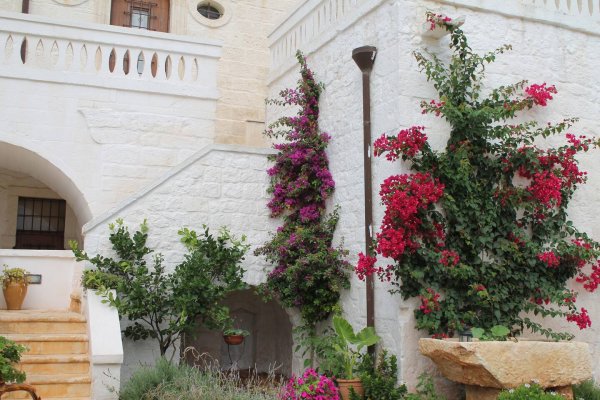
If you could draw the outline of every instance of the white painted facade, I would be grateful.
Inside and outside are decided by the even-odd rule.
[[[559,93],[547,108],[531,110],[527,115],[542,122],[577,116],[581,119],[572,132],[600,136],[600,123],[596,117],[600,108],[599,83],[594,79],[599,61],[600,35],[600,5],[597,1],[465,0],[452,1],[366,0],[316,0],[305,2],[271,34],[272,73],[269,93],[274,97],[283,87],[293,87],[299,74],[293,55],[298,48],[303,51],[318,80],[326,84],[321,100],[320,128],[333,135],[329,150],[332,173],[337,185],[333,202],[342,206],[338,235],[350,250],[354,262],[359,251],[364,251],[363,216],[362,83],[360,71],[351,58],[353,49],[365,45],[375,46],[378,50],[371,81],[373,141],[383,133],[391,133],[415,125],[424,125],[432,147],[442,149],[446,143],[449,127],[443,120],[421,114],[419,103],[423,100],[437,99],[433,87],[420,72],[411,51],[422,49],[444,56],[448,54],[448,36],[437,39],[424,36],[425,11],[429,10],[454,17],[466,16],[464,27],[474,51],[485,52],[509,42],[514,50],[502,56],[487,69],[487,84],[496,85],[527,79],[534,83],[556,84]],[[423,369],[433,370],[433,365],[418,352],[417,339],[426,334],[414,330],[413,311],[416,301],[402,301],[400,296],[388,294],[388,285],[376,282],[376,329],[383,338],[383,344],[399,357],[400,377],[412,387]],[[598,214],[595,209],[600,200],[600,159],[596,150],[580,157],[580,167],[589,172],[588,183],[579,189],[570,209],[570,215],[577,226],[598,240],[600,235]],[[590,343],[596,381],[600,378],[600,309],[597,297],[582,290],[577,304],[588,309],[593,322],[592,328],[582,331],[565,321],[547,321],[549,326],[562,328],[576,334],[576,339]],[[353,277],[351,291],[344,296],[345,312],[356,326],[365,326],[365,284]],[[400,163],[392,164],[383,159],[373,159],[373,177],[375,197],[383,180],[392,173],[409,172]],[[383,208],[377,203],[374,217],[377,230],[383,214]],[[280,109],[270,108],[268,120],[273,120],[282,113]]]
[[[425,10],[466,17],[465,27],[474,49],[482,52],[510,42],[515,50],[499,59],[488,71],[489,83],[508,83],[522,79],[555,83],[560,93],[548,108],[531,113],[540,120],[555,120],[568,116],[582,117],[576,130],[588,133],[600,132],[598,115],[600,85],[593,80],[600,55],[600,2],[591,0],[222,0],[226,12],[221,22],[207,21],[195,12],[196,0],[171,0],[171,33],[149,32],[109,25],[110,0],[30,0],[30,15],[20,14],[15,0],[0,0],[0,246],[11,248],[16,197],[26,195],[66,199],[68,207],[68,238],[78,239],[88,253],[109,252],[108,224],[121,216],[132,229],[148,218],[150,245],[163,253],[171,266],[180,262],[184,250],[178,241],[177,230],[185,226],[199,230],[203,223],[214,229],[226,224],[236,236],[246,234],[252,247],[244,263],[247,284],[255,285],[265,281],[268,264],[251,254],[280,223],[269,218],[266,203],[268,145],[260,135],[265,121],[274,119],[282,110],[265,108],[263,99],[295,84],[298,76],[293,55],[298,48],[304,51],[317,77],[326,84],[321,106],[321,127],[333,136],[329,152],[336,190],[333,202],[342,206],[337,236],[351,252],[351,263],[363,247],[362,102],[360,72],[351,58],[352,49],[365,45],[376,45],[378,53],[372,77],[373,137],[413,125],[425,125],[434,147],[442,148],[449,128],[441,121],[420,115],[419,101],[435,96],[410,53],[424,46],[434,52],[447,53],[447,40],[422,37]],[[418,354],[412,312],[415,303],[387,294],[387,285],[376,285],[376,325],[386,347],[399,357],[401,378],[413,386],[421,371],[432,365]],[[116,340],[116,316],[88,295],[87,304],[96,383],[108,368],[117,376],[123,356],[122,379],[126,379],[140,362],[153,362],[159,353],[153,343],[123,342],[124,356]],[[594,207],[600,198],[600,166],[596,152],[581,157],[581,166],[590,172],[588,184],[579,190],[571,211],[575,223],[599,240],[600,230]],[[365,325],[364,284],[353,277],[351,290],[343,296],[344,311],[356,327]],[[593,360],[600,360],[600,307],[594,297],[581,296],[580,301],[595,321],[592,329],[576,334],[591,345]],[[374,163],[374,185],[401,167],[377,159]],[[77,268],[60,273],[73,289]],[[112,394],[95,391],[104,385],[95,384],[94,399],[108,399]],[[10,264],[28,267],[26,258],[7,259]],[[293,356],[290,370],[301,371],[301,360]],[[21,254],[2,249],[0,261]],[[297,313],[286,310],[292,325],[299,322]],[[25,63],[21,57],[22,41],[27,40]],[[123,58],[129,54],[129,73],[125,74]],[[600,380],[600,363],[595,361],[595,377]],[[380,221],[383,209],[376,207],[375,220]],[[156,75],[152,75],[151,60],[156,59]],[[136,66],[141,53],[145,67]],[[66,303],[70,292],[58,296]],[[115,61],[111,72],[111,53]]]

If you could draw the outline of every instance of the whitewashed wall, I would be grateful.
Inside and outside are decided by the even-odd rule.
[[[149,246],[164,255],[168,267],[173,267],[183,260],[184,248],[177,233],[180,228],[187,227],[200,231],[205,223],[215,234],[221,226],[227,226],[237,238],[245,234],[251,247],[243,264],[247,271],[244,280],[252,286],[266,281],[265,261],[254,256],[253,251],[268,239],[268,233],[276,230],[276,224],[268,218],[266,189],[268,185],[266,170],[268,163],[266,157],[269,151],[265,150],[222,145],[213,145],[202,150],[153,185],[137,193],[130,202],[124,203],[90,222],[86,227],[86,250],[91,254],[110,254],[110,244],[108,240],[108,223],[122,217],[126,224],[134,230],[147,217],[149,226]],[[124,340],[125,356],[122,372],[122,381],[126,380],[141,362],[152,363],[159,357],[158,347],[152,342],[141,343]],[[300,369],[299,361],[295,360],[293,367],[296,371]],[[291,322],[297,322],[297,315],[290,314]]]
[[[422,37],[425,10],[445,13],[451,17],[466,16],[465,30],[475,51],[484,52],[510,42],[515,50],[501,58],[488,69],[488,84],[503,84],[525,79],[556,84],[559,94],[547,109],[537,109],[529,115],[543,122],[547,120],[557,121],[564,117],[577,116],[582,118],[573,133],[600,134],[600,124],[597,120],[600,99],[597,95],[600,84],[595,81],[600,47],[597,33],[576,31],[556,21],[581,21],[582,26],[591,26],[584,13],[577,16],[575,10],[568,16],[550,8],[528,10],[524,2],[506,1],[492,11],[489,1],[444,1],[354,0],[320,1],[306,2],[304,16],[291,17],[271,34],[273,64],[270,94],[274,97],[281,88],[293,86],[298,77],[291,55],[296,45],[308,55],[309,65],[326,87],[322,97],[320,127],[333,136],[329,151],[333,173],[337,186],[334,202],[343,206],[338,236],[344,238],[355,262],[357,253],[364,250],[363,223],[362,132],[362,91],[361,73],[350,57],[354,48],[365,45],[375,45],[378,51],[372,78],[372,116],[373,140],[384,132],[394,132],[413,125],[425,125],[432,147],[443,149],[450,127],[441,120],[421,114],[419,101],[436,98],[433,88],[420,73],[411,51],[424,48],[435,53],[448,54],[448,38],[432,39]],[[414,330],[414,301],[404,301],[388,294],[386,285],[378,283],[376,290],[376,326],[385,346],[399,357],[401,377],[412,387],[421,371],[432,368],[432,364],[417,352],[417,339],[423,334]],[[600,240],[600,220],[595,209],[600,199],[600,158],[597,151],[580,157],[582,169],[590,171],[588,184],[579,191],[569,213],[578,226]],[[592,329],[580,333],[577,327],[556,320],[548,325],[559,325],[576,334],[578,339],[590,343],[596,379],[600,378],[600,308],[596,297],[582,293],[578,304],[588,309],[594,321]],[[344,298],[344,310],[356,327],[365,325],[365,286],[354,277],[352,290]],[[404,166],[377,159],[374,163],[374,193],[378,192],[380,182],[392,173],[408,172]],[[268,112],[268,121],[276,118],[282,111],[272,107]],[[378,205],[375,210],[375,220],[378,227],[384,210]],[[473,7],[455,7],[441,3],[464,3]],[[514,13],[522,13],[530,10],[527,19],[515,17]]]

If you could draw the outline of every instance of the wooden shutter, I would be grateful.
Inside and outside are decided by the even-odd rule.
[[[150,14],[149,29],[155,31],[168,32],[169,28],[169,18],[170,0],[112,0],[111,11],[111,17],[110,21],[111,25],[120,26],[131,27],[131,16],[133,8],[148,9]]]

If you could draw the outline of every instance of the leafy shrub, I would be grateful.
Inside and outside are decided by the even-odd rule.
[[[183,261],[176,266],[173,273],[166,273],[162,254],[154,254],[152,266],[147,262],[153,250],[147,247],[148,229],[145,221],[132,236],[122,220],[117,220],[116,224],[111,224],[109,239],[116,254],[116,258],[97,255],[92,258],[78,248],[75,242],[70,243],[77,261],[88,261],[97,268],[84,273],[83,284],[86,288],[98,290],[106,302],[118,309],[119,317],[125,317],[134,323],[125,328],[124,335],[133,340],[143,340],[150,338],[157,340],[162,357],[175,344],[183,333],[192,331],[199,322],[212,329],[220,328],[226,320],[230,320],[228,309],[220,304],[229,292],[245,288],[243,280],[244,269],[240,265],[248,248],[243,239],[237,240],[224,228],[214,237],[206,226],[200,234],[186,228],[178,232],[187,250]],[[116,290],[116,297],[110,290]]]
[[[533,384],[525,384],[515,389],[511,389],[502,391],[500,395],[498,396],[498,400],[551,400],[564,399],[564,397],[560,395],[555,392],[545,392],[544,389],[537,385]]]
[[[402,400],[408,391],[405,385],[398,386],[397,381],[397,374],[398,370],[397,363],[397,359],[395,355],[389,356],[386,350],[382,350],[375,360],[368,354],[363,356],[359,370],[359,375],[365,391],[364,400]]]
[[[557,92],[554,85],[530,84],[526,81],[488,89],[484,87],[486,69],[497,57],[512,47],[506,45],[484,54],[477,54],[471,48],[463,31],[447,17],[429,15],[430,22],[450,31],[450,60],[424,53],[414,53],[419,67],[436,90],[438,98],[420,103],[423,113],[445,119],[451,128],[445,150],[432,149],[423,126],[413,126],[394,135],[384,134],[374,142],[374,154],[390,161],[404,161],[413,173],[392,175],[383,182],[380,194],[385,210],[375,247],[376,255],[395,260],[391,266],[376,266],[377,259],[370,254],[360,254],[356,272],[360,278],[376,273],[383,281],[392,281],[404,298],[419,298],[420,306],[415,309],[416,326],[436,336],[450,336],[466,327],[479,327],[486,330],[499,325],[507,327],[514,336],[526,328],[556,339],[570,339],[574,335],[553,331],[530,319],[527,312],[546,317],[563,317],[584,329],[591,325],[587,309],[575,306],[577,294],[566,283],[575,278],[589,293],[600,287],[600,243],[575,228],[567,213],[568,207],[578,186],[586,182],[586,173],[579,169],[577,155],[598,146],[598,139],[567,133],[577,119],[569,118],[557,122],[539,123],[535,120],[520,123],[514,119],[534,108],[546,106]],[[536,143],[553,136],[560,136],[565,145],[545,148],[538,147]]]
[[[426,373],[424,373],[419,376],[418,380],[417,389],[416,393],[410,393],[406,395],[405,400],[447,400],[442,395],[437,394],[434,382],[432,376]]]
[[[239,375],[221,372],[217,367],[210,367],[204,370],[187,365],[173,365],[163,358],[158,361],[155,366],[145,366],[138,369],[124,386],[119,396],[119,400],[196,400],[201,399],[224,400],[277,400],[277,394],[281,389],[275,381],[258,384],[256,380],[251,379],[243,382]]]
[[[7,383],[21,383],[25,381],[26,377],[25,373],[15,368],[15,364],[19,363],[21,356],[27,349],[25,346],[17,344],[13,341],[1,336],[0,337],[0,380]]]
[[[576,400],[600,400],[600,387],[592,380],[590,380],[573,386],[574,398]]]

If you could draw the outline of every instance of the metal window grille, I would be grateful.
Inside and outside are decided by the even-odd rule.
[[[66,212],[66,204],[65,200],[22,197],[19,197],[18,204],[17,220],[16,241],[15,248],[22,249],[64,249],[64,244],[65,216]]]
[[[157,3],[138,0],[126,0],[129,5],[129,9],[125,12],[127,24],[123,26],[142,29],[151,30],[153,20],[157,18],[157,16],[153,14],[153,8],[157,6]]]
[[[218,9],[214,7],[209,4],[202,4],[197,7],[198,12],[205,17],[209,19],[219,19],[222,15],[222,14]]]

